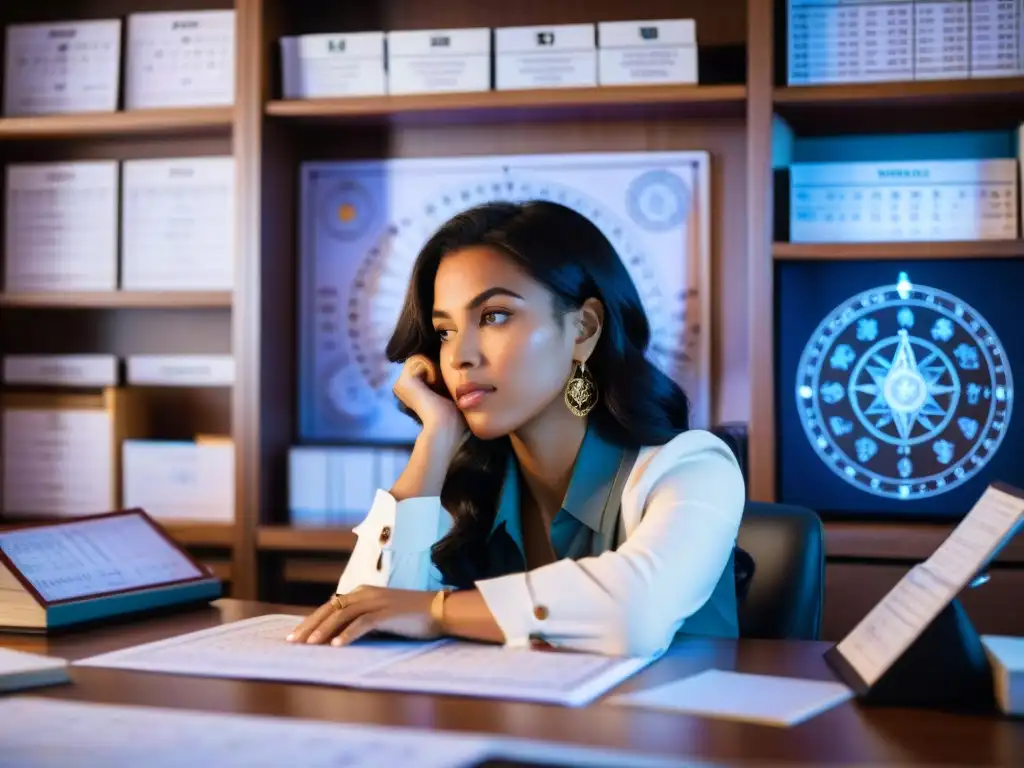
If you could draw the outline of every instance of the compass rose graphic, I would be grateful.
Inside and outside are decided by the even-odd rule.
[[[942,493],[967,481],[995,454],[1006,432],[1012,409],[1013,381],[1002,345],[992,328],[976,310],[954,296],[933,288],[911,284],[905,272],[894,286],[871,289],[846,301],[821,323],[803,351],[797,375],[796,397],[801,421],[812,446],[829,468],[852,485],[875,495],[904,499],[922,498]]]

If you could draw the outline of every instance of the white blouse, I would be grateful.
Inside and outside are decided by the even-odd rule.
[[[618,548],[595,557],[561,560],[529,571],[476,582],[476,586],[510,646],[526,647],[535,632],[555,647],[612,655],[653,656],[665,650],[686,620],[707,603],[733,552],[745,502],[744,479],[731,448],[710,432],[690,429],[663,445],[641,449],[623,491],[621,511],[626,537]],[[418,590],[441,589],[441,576],[431,561],[431,547],[450,530],[452,519],[437,497],[410,498],[399,502],[380,489],[367,516],[355,529],[358,541],[336,588],[342,594],[362,585]]]

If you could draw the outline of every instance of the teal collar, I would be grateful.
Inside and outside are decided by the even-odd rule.
[[[562,509],[588,528],[596,532],[600,530],[603,511],[607,497],[624,453],[622,448],[606,441],[592,428],[588,428],[577,456],[567,492],[562,503]],[[496,513],[491,535],[502,525],[506,526],[506,531],[518,545],[522,546],[522,532],[520,514],[520,494],[518,468],[514,455],[510,455]]]

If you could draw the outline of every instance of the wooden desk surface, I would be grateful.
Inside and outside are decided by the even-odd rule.
[[[807,765],[868,764],[989,766],[1024,764],[1024,722],[909,710],[866,709],[848,703],[790,729],[696,718],[598,703],[581,709],[471,698],[362,691],[322,686],[194,678],[115,670],[72,668],[74,685],[37,689],[29,693],[58,699],[155,706],[484,733],[573,743],[731,764],[803,764]],[[677,679],[709,667],[833,680],[821,657],[827,644],[747,640],[738,641],[689,641],[627,683],[620,690],[640,688]],[[75,659],[266,613],[304,613],[301,608],[222,600],[207,608],[50,638],[0,634],[0,646]]]

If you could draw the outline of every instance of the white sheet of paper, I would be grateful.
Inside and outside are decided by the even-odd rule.
[[[1024,522],[1024,499],[990,486],[950,535],[925,562],[925,567],[936,577],[951,585],[958,591],[967,585],[989,561],[1000,545],[1011,538]]]
[[[68,664],[64,659],[52,657],[0,647],[0,678],[10,675],[14,675],[65,668]]]
[[[668,710],[674,712],[779,726],[793,726],[849,700],[854,695],[850,689],[840,683],[710,669],[687,678],[649,689],[612,697],[609,702],[623,705]]]
[[[177,768],[181,766],[243,766],[247,768],[298,766],[305,768],[377,768],[381,766],[414,766],[418,768],[470,768],[490,756],[547,763],[613,768],[711,768],[711,764],[690,759],[679,760],[550,742],[474,734],[359,724],[344,724],[295,719],[65,701],[22,696],[0,699],[0,765],[22,768],[109,768],[114,765]]]
[[[869,612],[838,645],[838,650],[868,686],[873,685],[906,650],[929,624],[986,565],[1001,545],[1008,541],[1024,521],[1024,499],[990,486],[965,518],[928,560],[912,569]]]
[[[47,601],[56,601],[109,592],[172,583],[206,575],[172,546],[148,522],[138,515],[120,515],[72,522],[58,526],[48,526],[0,532],[0,548]]]
[[[367,768],[379,766],[421,766],[425,768],[454,768],[471,765],[486,755],[486,739],[419,731],[333,724],[265,717],[253,717],[152,708],[112,706],[26,698],[0,699],[0,766],[43,768],[73,765],[85,768],[116,766],[266,766],[273,768],[288,766]]]
[[[372,638],[344,648],[287,643],[284,639],[303,617],[277,614],[241,621],[78,661],[77,665],[214,677],[271,680],[402,691],[515,699],[575,706],[587,703],[650,663],[651,659],[621,659],[585,654],[517,650],[447,640],[423,642]]]
[[[577,706],[589,703],[650,663],[653,659],[626,659],[587,654],[538,651],[454,642],[436,647],[429,652],[406,657],[377,670],[364,681],[372,688],[459,695],[475,695]]]

